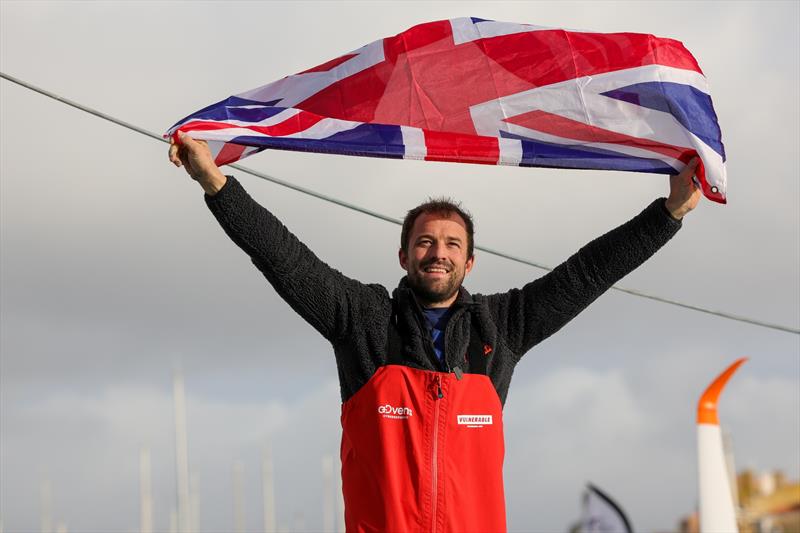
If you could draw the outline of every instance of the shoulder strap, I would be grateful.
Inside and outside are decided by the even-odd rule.
[[[386,364],[402,364],[403,359],[402,354],[403,344],[400,334],[398,330],[396,308],[396,304],[394,300],[392,300],[392,310],[388,326],[387,334],[386,355]]]

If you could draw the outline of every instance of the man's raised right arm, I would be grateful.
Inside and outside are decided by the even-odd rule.
[[[360,313],[365,299],[370,300],[367,307],[381,304],[387,297],[383,288],[364,284],[345,276],[322,261],[298,239],[271,213],[252,199],[237,180],[230,176],[225,176],[214,163],[206,143],[182,134],[178,144],[171,144],[169,158],[177,166],[183,166],[192,178],[199,183],[206,193],[206,203],[228,236],[247,253],[279,294],[290,306],[325,337],[333,342],[348,334],[356,315]]]

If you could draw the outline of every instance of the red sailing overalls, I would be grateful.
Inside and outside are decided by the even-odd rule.
[[[502,470],[504,454],[501,401],[486,372],[485,351],[473,326],[468,353],[463,364],[473,373],[450,373],[416,369],[399,364],[399,342],[391,340],[397,333],[390,330],[388,364],[379,368],[366,384],[343,404],[341,456],[346,529],[348,533],[377,532],[405,533],[410,532],[506,532]]]

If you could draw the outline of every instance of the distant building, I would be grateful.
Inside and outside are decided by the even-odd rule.
[[[699,533],[700,530],[699,525],[699,513],[696,511],[681,519],[679,525],[679,531],[682,533]]]
[[[744,470],[737,475],[737,519],[740,533],[800,533],[800,481],[789,482],[783,472],[756,473],[751,470]],[[699,533],[699,521],[698,514],[696,511],[680,520],[678,529],[682,533]]]

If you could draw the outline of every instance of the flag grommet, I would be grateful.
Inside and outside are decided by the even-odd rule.
[[[719,193],[718,192],[718,188],[716,186],[712,186],[711,188],[711,192],[715,194]]]

